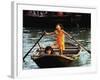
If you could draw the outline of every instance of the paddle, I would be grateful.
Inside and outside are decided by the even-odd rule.
[[[78,44],[85,50],[90,54],[91,54],[91,51],[86,49],[83,45],[76,40],[70,35],[67,33],[64,34],[68,35],[69,38],[73,40]]]
[[[43,32],[41,36],[37,41],[28,52],[27,52],[23,58],[23,62],[24,60],[34,47],[35,47],[45,34],[45,32]]]

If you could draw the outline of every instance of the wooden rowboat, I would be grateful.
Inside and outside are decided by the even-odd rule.
[[[79,45],[71,44],[73,43],[68,43],[66,44],[67,48],[66,47],[63,53],[63,55],[60,55],[59,53],[59,49],[55,48],[56,49],[52,49],[54,50],[54,54],[49,55],[44,53],[44,50],[46,49],[42,48],[37,50],[38,54],[37,56],[36,54],[31,56],[31,59],[41,68],[47,68],[62,67],[66,67],[70,66],[71,62],[75,61],[76,57],[80,56],[79,55],[80,50],[80,46]]]

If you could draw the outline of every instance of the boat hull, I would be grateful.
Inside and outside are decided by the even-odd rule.
[[[36,59],[34,59],[34,60],[39,67],[42,68],[49,68],[62,67],[66,67],[70,65],[72,61],[73,60],[70,60],[64,57],[60,56],[52,56],[54,55],[50,56],[49,55],[47,56],[43,56]]]

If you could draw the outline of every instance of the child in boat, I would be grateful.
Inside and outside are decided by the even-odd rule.
[[[53,51],[54,52],[52,47],[51,46],[47,46],[45,49],[45,54],[51,55],[52,53],[53,55]]]
[[[57,48],[59,48],[61,54],[63,54],[63,52],[65,49],[65,34],[69,36],[70,36],[68,33],[63,30],[63,28],[62,24],[57,24],[56,26],[56,30],[53,32],[47,33],[46,31],[46,35],[49,35],[56,34],[56,44]],[[53,49],[55,45],[52,45],[52,47]]]

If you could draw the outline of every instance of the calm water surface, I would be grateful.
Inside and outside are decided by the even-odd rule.
[[[25,29],[24,27],[23,34],[23,56],[26,54],[35,43],[39,38],[40,37],[42,32],[38,30],[33,30]],[[72,31],[72,32],[69,33],[75,38],[75,39],[84,45],[84,47],[85,47],[90,50],[91,46],[90,48],[90,42],[91,44],[90,39],[90,31],[85,30],[81,30],[77,32]],[[91,60],[91,55],[84,50],[81,50],[79,59],[71,64],[73,65],[71,66],[90,66]],[[32,58],[31,60],[31,55],[35,52],[38,47],[38,44],[25,59],[25,62],[23,64],[23,68],[26,69],[35,69],[40,68],[35,64],[37,63],[33,62]],[[53,44],[53,43],[55,40],[54,36],[45,36],[39,41],[41,42],[39,42],[42,47],[46,47],[47,46]],[[69,41],[70,43],[70,41],[74,43],[74,41],[72,41],[66,38],[66,41]]]

